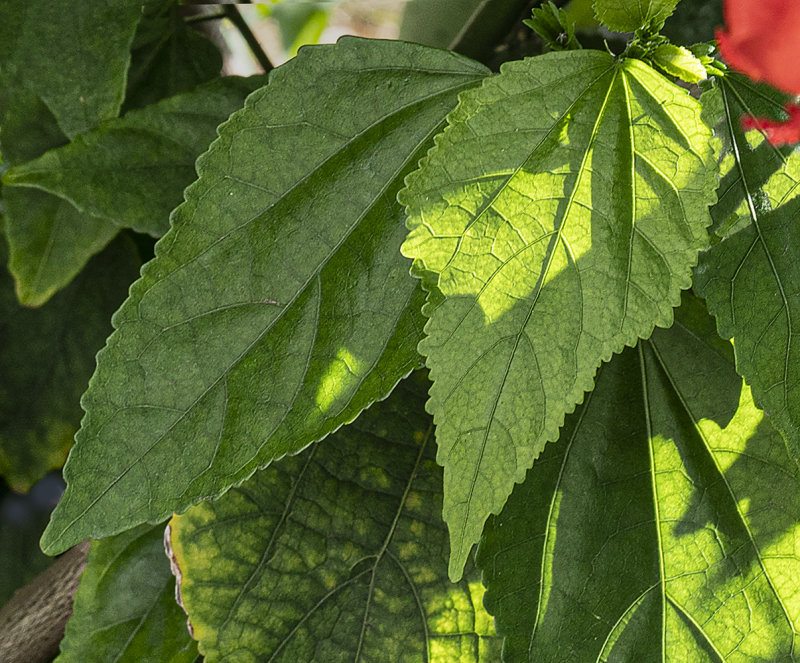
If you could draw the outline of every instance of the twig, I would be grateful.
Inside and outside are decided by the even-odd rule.
[[[274,68],[255,36],[234,4],[225,4],[223,8],[224,13],[239,31],[255,57],[266,73]]]

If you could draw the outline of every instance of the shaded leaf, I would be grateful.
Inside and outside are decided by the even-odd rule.
[[[498,661],[500,644],[481,605],[481,588],[472,566],[467,579],[452,585],[447,579],[447,534],[441,518],[441,470],[434,462],[431,419],[424,414],[424,391],[409,381],[400,385],[389,399],[372,407],[332,438],[296,457],[283,459],[217,501],[204,503],[171,520],[171,543],[181,574],[181,593],[200,648],[207,661],[234,660],[243,662],[348,661],[402,662]]]
[[[2,177],[5,187],[34,187],[65,199],[81,212],[158,236],[169,230],[169,213],[183,200],[183,191],[195,178],[195,161],[216,136],[217,126],[242,106],[247,95],[267,83],[265,75],[247,78],[226,77],[128,114],[105,122],[98,127],[79,136],[71,143],[11,169]]]
[[[744,201],[716,232],[721,240],[702,256],[696,272],[695,283],[698,292],[707,298],[710,311],[715,315],[721,336],[735,339],[736,368],[752,387],[755,400],[771,417],[772,422],[783,432],[791,455],[800,463],[800,392],[795,318],[800,314],[800,230],[800,155],[768,148],[769,162],[757,161],[751,156],[754,152],[741,132],[733,131],[726,136],[731,145],[730,168],[739,174],[738,184],[744,192]],[[718,91],[729,127],[738,117],[735,92],[724,81]],[[782,166],[761,186],[764,174],[776,160]]]
[[[146,521],[155,522],[212,495],[218,495],[278,457],[298,451],[355,418],[364,407],[387,394],[419,361],[415,348],[420,335],[420,294],[398,249],[404,235],[403,212],[394,199],[404,177],[428,147],[460,92],[487,74],[485,68],[453,54],[411,44],[346,38],[334,46],[310,47],[271,74],[270,84],[249,97],[245,107],[220,128],[220,137],[198,163],[200,179],[187,190],[187,202],[173,214],[172,225],[114,320],[117,329],[98,358],[98,367],[83,402],[87,415],[65,470],[69,487],[42,541],[46,551],[57,552],[88,536],[104,536]]]
[[[16,95],[32,93],[44,102],[55,117],[61,130],[70,137],[95,126],[102,120],[117,116],[122,103],[130,57],[129,49],[141,14],[141,4],[124,0],[108,0],[104,3],[31,0],[4,0],[3,19],[0,24],[0,67],[5,77],[10,104],[16,104]]]
[[[797,468],[788,457],[780,437],[753,403],[749,391],[733,369],[730,345],[720,341],[701,301],[688,297],[670,330],[661,330],[601,368],[595,389],[568,420],[558,443],[549,446],[498,516],[489,520],[477,557],[487,586],[485,603],[504,637],[504,662],[549,661],[740,663],[796,661],[800,618],[800,505]]]
[[[632,32],[642,27],[650,26],[659,29],[673,12],[680,0],[594,0],[594,10],[599,21],[612,30],[622,32]]]
[[[146,106],[164,98],[188,91],[219,76],[222,68],[222,57],[216,46],[203,35],[186,24],[181,15],[178,3],[172,0],[162,1],[143,7],[143,14],[131,46],[131,61],[127,76],[127,90],[122,112]]]
[[[142,526],[116,536],[92,543],[86,566],[75,596],[72,616],[68,622],[57,663],[178,663],[192,663],[197,657],[197,648],[188,631],[184,613],[175,601],[175,580],[171,573],[169,560],[165,554],[162,527]]]
[[[679,2],[674,12],[666,21],[661,32],[676,44],[694,44],[713,40],[715,31],[723,22],[722,0],[690,0],[692,1]]]
[[[413,269],[428,290],[426,337],[419,346],[434,379],[428,406],[437,424],[438,461],[445,466],[445,518],[451,531],[451,577],[456,578],[488,515],[499,510],[547,441],[555,439],[564,417],[592,386],[596,366],[657,326],[669,326],[682,289],[690,285],[690,270],[707,241],[708,211],[716,179],[709,129],[701,122],[699,103],[639,60],[615,61],[608,53],[572,50],[505,64],[501,75],[487,80],[481,89],[465,93],[435,147],[400,197],[407,205],[410,233],[402,251],[415,260]]]
[[[23,493],[50,470],[62,467],[81,419],[80,398],[95,367],[95,355],[111,331],[110,316],[124,299],[129,285],[137,277],[139,264],[134,245],[126,238],[121,238],[104,252],[92,260],[82,274],[67,288],[42,308],[35,310],[24,309],[17,303],[10,278],[5,273],[0,284],[0,373],[3,377],[0,387],[0,473],[14,490]]]

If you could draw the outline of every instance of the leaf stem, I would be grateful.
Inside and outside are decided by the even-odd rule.
[[[227,4],[223,6],[223,13],[234,25],[238,30],[248,45],[253,54],[266,73],[272,70],[273,66],[260,44],[242,16],[235,4]]]

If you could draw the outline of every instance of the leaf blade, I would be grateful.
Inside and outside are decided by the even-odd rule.
[[[438,460],[445,468],[445,518],[451,530],[451,575],[456,578],[489,513],[499,511],[514,482],[519,482],[546,442],[555,438],[564,417],[591,387],[596,367],[624,346],[650,334],[655,325],[668,326],[681,289],[690,286],[690,270],[706,241],[707,207],[715,178],[708,129],[700,122],[697,104],[644,64],[633,60],[617,66],[609,55],[597,52],[564,52],[505,65],[500,76],[486,81],[481,89],[464,93],[445,130],[419,171],[408,178],[401,200],[407,206],[410,232],[402,251],[415,261],[411,269],[428,291],[426,337],[419,346],[434,379],[428,406],[437,423]],[[660,130],[641,120],[656,117]]]

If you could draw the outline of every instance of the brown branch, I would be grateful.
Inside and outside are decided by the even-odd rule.
[[[58,652],[59,644],[63,636],[66,623],[72,613],[72,604],[81,574],[85,568],[89,544],[88,539],[71,549],[61,556],[46,570],[29,583],[16,591],[9,601],[0,610],[0,660],[4,663],[38,663],[48,661]]]

